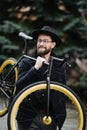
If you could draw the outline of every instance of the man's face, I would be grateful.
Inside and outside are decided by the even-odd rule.
[[[55,46],[56,43],[52,41],[51,37],[48,35],[44,34],[40,34],[38,37],[37,42],[37,51],[38,55],[41,55],[39,56],[44,55],[45,55],[51,52],[51,51]]]

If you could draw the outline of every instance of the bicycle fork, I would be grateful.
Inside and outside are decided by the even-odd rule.
[[[50,79],[52,68],[53,60],[51,56],[50,61],[50,63],[49,63],[47,76],[46,83],[47,84],[46,89],[46,93],[47,97],[45,98],[47,98],[46,111],[46,116],[43,117],[43,123],[46,125],[50,125],[52,121],[52,119],[49,115],[49,111],[50,103]]]

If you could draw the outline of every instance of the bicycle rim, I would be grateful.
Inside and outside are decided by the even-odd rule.
[[[5,78],[9,72],[16,63],[17,62],[14,58],[10,58],[5,61],[3,63],[0,68],[0,81],[1,79],[0,83],[1,81],[0,92],[0,116],[3,116],[7,113],[8,109],[9,102],[12,96],[12,94],[14,94],[16,90],[16,87],[14,85],[17,79],[18,73],[17,68],[16,66],[6,79]]]
[[[85,130],[85,114],[83,108],[83,107],[80,100],[77,96],[71,89],[66,87],[66,86],[58,84],[58,83],[53,82],[52,84],[51,82],[50,89],[52,90],[60,92],[64,94],[69,100],[70,102],[71,100],[72,105],[73,105],[76,112],[75,115],[77,115],[76,120],[78,121],[74,123],[78,123],[77,124],[74,129],[72,129],[70,125],[70,122],[68,124],[68,120],[67,118],[69,117],[67,117],[65,122],[63,126],[63,129],[65,130]],[[39,90],[45,90],[46,88],[46,84],[42,82],[42,83],[33,84],[31,88],[31,86],[29,86],[25,89],[20,92],[14,99],[10,108],[8,116],[8,129],[11,130],[17,130],[16,118],[18,111],[19,108],[21,103],[22,103],[22,100],[23,102],[25,98],[33,93],[38,91]],[[37,99],[34,100],[37,102]],[[67,114],[68,116],[68,112],[67,110]],[[71,124],[72,125],[73,125],[75,124]],[[72,123],[72,120],[71,122]]]

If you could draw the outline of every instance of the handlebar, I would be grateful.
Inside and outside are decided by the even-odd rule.
[[[60,67],[64,64],[66,63],[67,66],[71,67],[71,64],[66,61],[69,59],[69,55],[65,55],[65,57],[64,58],[60,58],[54,57],[52,56],[53,61],[54,60],[58,60],[57,61],[61,62],[59,66]]]
[[[60,58],[52,56],[51,55],[51,60],[55,60],[61,62],[60,66],[61,66],[66,63],[70,68],[71,65],[67,62],[68,56],[66,54],[64,58]],[[32,56],[24,55],[22,56],[25,57],[26,57],[32,60],[36,61],[36,58],[30,57]],[[48,65],[50,64],[45,62],[44,64]]]

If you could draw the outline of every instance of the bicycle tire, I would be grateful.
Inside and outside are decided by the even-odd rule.
[[[44,82],[39,82],[32,84],[28,86],[21,91],[17,94],[12,102],[12,103],[9,109],[8,117],[7,121],[8,119],[8,129],[11,130],[17,130],[16,125],[16,118],[18,111],[19,108],[21,103],[22,103],[22,100],[23,102],[25,98],[31,94],[38,91],[39,90],[45,90],[46,88],[46,83]],[[80,99],[75,92],[65,85],[60,84],[55,82],[51,82],[50,86],[51,90],[57,91],[62,93],[67,96],[74,105],[78,113],[78,124],[76,130],[85,130],[86,121],[85,112],[83,106],[83,105]],[[37,102],[36,98],[35,101]],[[67,129],[68,130],[68,127]],[[70,127],[69,129],[70,130]]]
[[[17,62],[15,58],[9,58],[3,62],[0,68],[0,81],[1,79],[0,83],[1,81],[0,90],[0,117],[4,116],[7,112],[8,110],[9,101],[11,100],[12,96],[13,95],[14,95],[16,90],[16,86],[12,84],[14,84],[15,84],[17,80],[18,75],[18,71],[16,66],[11,73],[10,73],[6,79],[5,78],[12,68]],[[9,98],[7,99],[4,93],[2,92],[5,92]],[[11,86],[12,85],[12,87],[9,86],[9,84],[9,82]],[[7,83],[8,85],[6,85]]]

